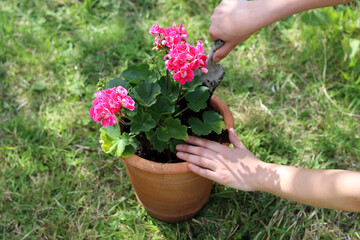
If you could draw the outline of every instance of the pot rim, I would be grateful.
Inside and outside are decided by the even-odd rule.
[[[121,158],[122,160],[135,167],[145,171],[153,173],[172,174],[182,174],[186,173],[191,172],[188,168],[188,162],[172,163],[160,163],[148,160],[140,157],[134,154],[127,158]],[[218,110],[223,117],[224,115],[225,128],[228,129],[232,128],[234,125],[234,119],[232,114],[229,108],[224,101],[217,96],[213,94],[210,101],[211,106]]]

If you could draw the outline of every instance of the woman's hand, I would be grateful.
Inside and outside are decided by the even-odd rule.
[[[189,162],[189,169],[199,175],[230,187],[245,191],[264,191],[294,201],[318,207],[351,211],[360,212],[360,185],[355,183],[360,183],[360,172],[341,170],[331,170],[305,169],[262,162],[249,151],[245,147],[235,133],[233,129],[229,129],[229,138],[235,148],[227,147],[218,143],[203,139],[194,137],[189,137],[187,141],[190,145],[178,145],[177,148],[179,158]]]
[[[239,0],[223,0],[215,9],[213,14],[210,19],[211,25],[209,29],[209,33],[212,41],[221,40],[225,41],[225,45],[217,50],[213,57],[213,62],[218,62],[227,56],[237,45],[246,40],[255,32],[263,27],[261,23],[262,21],[259,9],[256,9],[258,4],[254,4],[256,0],[255,1]]]
[[[257,180],[256,179],[259,173],[263,172],[263,162],[256,157],[249,151],[245,147],[241,141],[237,136],[234,129],[229,129],[229,137],[231,142],[235,148],[231,148],[221,144],[211,141],[195,137],[188,137],[187,142],[192,145],[177,145],[176,149],[178,150],[177,157],[186,161],[189,162],[189,169],[195,173],[206,178],[210,179],[227,186],[245,191],[252,191],[257,190],[256,184]]]
[[[213,14],[210,19],[211,23],[209,30],[209,33],[212,41],[221,40],[225,41],[225,45],[216,51],[213,57],[213,62],[218,62],[227,56],[237,45],[246,40],[255,32],[268,25],[279,20],[297,13],[310,9],[337,5],[346,3],[354,0],[280,0],[254,0],[250,1],[244,0],[223,0],[215,9]]]

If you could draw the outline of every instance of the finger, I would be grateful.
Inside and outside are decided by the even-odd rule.
[[[214,157],[216,153],[213,151],[212,150],[201,147],[190,145],[182,144],[180,144],[176,146],[176,150],[180,152],[183,152],[198,156],[207,158],[211,159],[214,158]]]
[[[233,50],[236,45],[232,44],[233,43],[226,42],[224,46],[221,47],[216,50],[213,56],[213,62],[217,63],[218,62],[222,60],[224,58]]]
[[[222,29],[219,26],[219,24],[217,19],[218,18],[213,15],[212,15],[210,19],[211,24],[208,31],[211,41],[214,42],[217,40],[219,40],[219,29]],[[216,8],[215,9],[216,11]]]
[[[179,152],[175,155],[177,155],[177,157],[183,160],[201,167],[202,168],[204,168],[214,170],[216,166],[215,162],[207,158],[183,152]]]
[[[222,144],[212,141],[205,139],[192,136],[189,136],[186,142],[193,145],[202,147],[206,149],[208,149],[212,151],[218,152],[222,150],[223,150],[224,146]]]
[[[216,23],[215,23],[211,25],[209,29],[209,33],[211,41],[214,42],[217,40],[219,40],[219,37],[216,31],[216,27],[219,25]]]
[[[198,175],[214,181],[217,181],[216,173],[208,169],[204,169],[196,165],[189,163],[188,167],[190,170],[191,171]]]
[[[240,149],[242,148],[246,148],[242,142],[238,137],[236,134],[235,130],[232,128],[230,128],[229,131],[229,137],[230,141],[234,146],[235,147]]]

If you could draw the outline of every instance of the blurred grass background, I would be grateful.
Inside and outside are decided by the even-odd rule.
[[[118,1],[114,0],[92,1],[43,0],[25,1],[9,0],[0,3],[0,239],[360,239],[360,225],[359,214],[311,207],[259,192],[242,192],[215,184],[209,202],[195,218],[187,222],[173,225],[160,222],[149,215],[137,202],[124,167],[120,161],[104,154],[99,145],[99,126],[92,121],[88,114],[98,78],[110,79],[120,74],[129,64],[145,62],[152,56],[152,37],[147,30],[156,23],[165,26],[183,23],[189,33],[190,43],[194,44],[199,39],[203,40],[205,49],[210,49],[212,44],[208,35],[209,19],[219,0],[170,0]],[[264,161],[316,169],[346,169],[360,172],[360,7],[358,1],[347,5],[308,11],[285,19],[264,28],[238,47],[221,63],[226,69],[226,76],[216,93],[228,103],[235,117],[237,133],[249,149]]]

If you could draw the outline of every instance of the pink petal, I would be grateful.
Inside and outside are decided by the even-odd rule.
[[[206,74],[207,72],[208,74],[208,69],[206,68],[201,68],[201,71]]]

